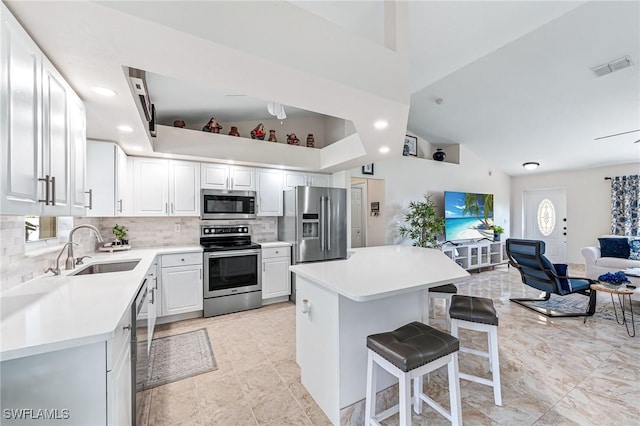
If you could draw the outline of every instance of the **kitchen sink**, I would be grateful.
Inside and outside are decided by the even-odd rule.
[[[139,260],[133,260],[129,261],[122,261],[118,262],[102,263],[89,265],[69,275],[85,275],[107,273],[114,272],[129,271],[135,268],[139,262]]]

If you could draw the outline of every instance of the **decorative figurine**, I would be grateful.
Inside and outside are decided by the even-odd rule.
[[[240,135],[236,126],[231,126],[231,131],[230,129],[229,135],[233,136],[240,137]]]
[[[273,142],[277,142],[277,139],[275,133],[277,131],[273,130],[269,130],[269,134],[268,141]]]
[[[313,134],[308,134],[307,138],[306,139],[306,146],[309,147],[314,147],[314,138]]]
[[[287,143],[291,145],[300,145],[300,141],[297,137],[295,133],[290,133],[292,134],[287,135]]]
[[[187,125],[186,124],[184,120],[176,120],[173,122],[173,126],[176,127],[183,128]]]
[[[264,140],[266,132],[263,124],[259,123],[250,133],[252,139]]]
[[[214,117],[212,117],[208,123],[202,128],[202,131],[214,133],[219,133],[222,128]]]

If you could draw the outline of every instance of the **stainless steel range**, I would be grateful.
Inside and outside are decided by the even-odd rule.
[[[204,317],[210,317],[260,307],[262,303],[261,246],[252,242],[248,225],[201,225],[200,243],[203,248],[204,282]]]

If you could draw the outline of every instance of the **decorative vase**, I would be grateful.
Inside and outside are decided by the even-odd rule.
[[[500,238],[500,234],[498,234],[494,233],[494,236],[493,241],[495,242],[499,242],[501,237]]]
[[[268,141],[275,142],[277,142],[277,139],[275,133],[277,131],[273,130],[269,130],[269,134]]]
[[[236,126],[231,126],[231,128],[229,134],[229,135],[239,137],[240,135]]]
[[[251,138],[253,139],[264,140],[265,136],[265,129],[263,124],[259,123],[251,132]]]
[[[437,161],[444,161],[446,154],[442,149],[438,148],[434,154],[433,154],[432,158]]]
[[[306,146],[309,147],[314,147],[314,143],[315,143],[313,134],[308,134],[306,141]]]
[[[174,120],[173,125],[175,127],[184,128],[186,125],[185,121],[183,120]]]
[[[287,135],[287,143],[291,145],[300,145],[300,141],[297,137],[295,133],[290,133],[292,134]]]

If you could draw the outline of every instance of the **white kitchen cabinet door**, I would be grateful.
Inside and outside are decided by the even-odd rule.
[[[169,211],[172,216],[200,216],[200,163],[170,160],[169,165],[169,199],[170,206]]]
[[[71,162],[71,205],[70,216],[83,216],[86,214],[85,205],[89,206],[91,192],[85,197],[86,171],[86,117],[84,105],[74,92],[69,91],[69,134],[71,154],[70,156]]]
[[[49,61],[44,57],[43,62],[43,124],[42,143],[43,147],[42,166],[42,175],[50,175],[50,203],[43,206],[42,215],[49,216],[69,215],[71,200],[70,193],[70,150],[68,106],[68,87],[62,77]]]
[[[229,189],[235,190],[246,191],[256,191],[256,184],[255,169],[247,167],[230,166],[230,185]]]
[[[280,257],[276,258],[262,259],[262,294],[263,300],[266,299],[275,297],[286,296],[291,293],[290,276],[289,270],[290,262],[289,257]]]
[[[308,173],[304,172],[300,172],[284,171],[284,189],[288,189],[293,188],[296,186],[307,186]]]
[[[39,167],[41,131],[42,55],[37,46],[8,11],[4,4],[0,3],[0,86],[0,156],[2,175],[0,179],[1,205],[0,214],[37,215],[41,213],[40,189],[45,185],[37,179],[42,178]]]
[[[112,370],[107,372],[107,425],[111,426],[132,425],[132,412],[131,353],[131,346],[128,340],[122,346],[122,348]]]
[[[115,196],[115,145],[112,143],[88,140],[86,154],[87,162],[87,190],[91,192],[90,202],[86,211],[86,215],[92,217],[111,217],[115,216],[114,202]]]
[[[188,265],[166,268],[162,268],[161,286],[162,300],[162,316],[179,314],[202,310],[203,306],[202,265]]]
[[[283,180],[282,171],[273,169],[256,169],[258,189],[257,190],[258,203],[256,216],[283,216]]]
[[[168,161],[153,159],[135,157],[133,164],[133,181],[134,215],[139,216],[166,216],[169,214],[168,191]]]
[[[308,177],[308,181],[307,181],[309,186],[322,187],[331,187],[331,175],[321,174],[316,174],[310,173]]]
[[[123,150],[119,146],[115,145],[115,204],[114,208],[116,216],[132,216],[133,214],[132,181],[133,167],[133,159],[129,158]]]
[[[229,188],[229,165],[206,163],[201,163],[201,188],[225,190]]]

